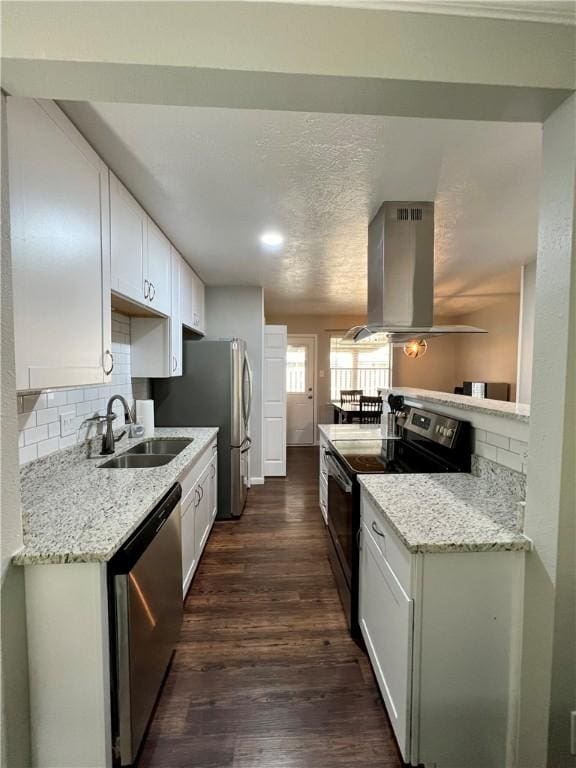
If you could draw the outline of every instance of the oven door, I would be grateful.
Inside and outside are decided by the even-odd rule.
[[[328,507],[327,511],[329,532],[349,590],[352,585],[352,577],[354,565],[354,518],[353,483],[334,455],[326,452],[326,462],[328,473]]]

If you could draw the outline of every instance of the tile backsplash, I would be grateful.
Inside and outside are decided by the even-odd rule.
[[[124,395],[131,408],[135,399],[147,399],[151,395],[148,379],[132,379],[130,361],[130,318],[114,311],[112,317],[112,350],[114,357],[114,367],[111,384],[106,385],[44,391],[31,394],[18,395],[19,443],[19,460],[23,464],[85,440],[89,429],[94,430],[94,426],[81,426],[85,419],[96,414],[103,415],[106,411],[107,402],[113,394]],[[71,415],[73,419],[70,434],[62,435],[61,420],[62,415]],[[123,410],[120,403],[114,403],[114,411],[118,417],[116,424],[123,424]]]
[[[492,432],[481,429],[473,428],[473,451],[475,454],[514,470],[526,474],[527,468],[527,461],[528,443]]]

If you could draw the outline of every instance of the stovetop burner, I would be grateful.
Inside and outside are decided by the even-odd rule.
[[[333,441],[333,446],[340,460],[345,463],[347,471],[354,474],[427,472],[433,472],[446,471],[437,465],[437,462],[416,450],[406,441],[395,439],[385,440],[337,440]]]

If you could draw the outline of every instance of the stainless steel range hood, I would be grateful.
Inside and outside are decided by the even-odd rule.
[[[368,325],[353,327],[346,335],[345,339],[357,341],[369,338],[374,340],[380,336],[383,341],[399,343],[452,333],[487,333],[483,330],[470,326],[433,326],[434,255],[434,202],[384,202],[368,227]]]

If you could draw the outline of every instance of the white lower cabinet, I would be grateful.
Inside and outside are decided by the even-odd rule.
[[[327,525],[328,486],[328,474],[325,453],[328,449],[329,444],[323,434],[320,434],[320,459],[319,464],[320,468],[319,479],[319,505],[325,522]]]
[[[523,581],[524,553],[503,551],[469,552],[409,553],[382,514],[362,490],[359,616],[362,633],[376,678],[403,758],[408,765],[438,768],[498,768],[510,764],[511,748],[515,740],[515,696],[518,689],[519,645]]]
[[[185,474],[180,480],[183,491],[181,506],[182,564],[183,582],[183,597],[187,593],[216,516],[217,506],[217,444],[215,440],[194,467]]]
[[[410,751],[410,703],[412,664],[413,602],[406,594],[381,552],[370,530],[364,526],[362,533],[362,544],[360,565],[362,577],[360,624],[378,683],[403,757],[407,761]]]

